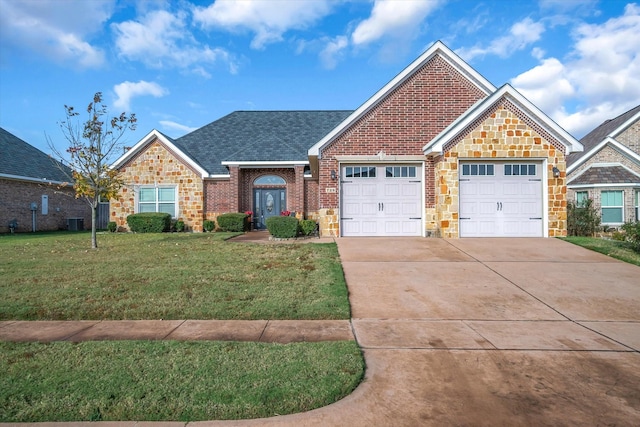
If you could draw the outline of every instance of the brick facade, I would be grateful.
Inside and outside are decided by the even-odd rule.
[[[412,75],[409,79],[389,94],[380,103],[323,150],[322,158],[319,162],[319,208],[322,216],[327,216],[321,223],[321,231],[326,234],[339,235],[339,193],[338,182],[330,179],[330,170],[338,171],[338,162],[334,157],[349,155],[363,155],[374,156],[382,150],[386,156],[405,155],[423,156],[422,148],[442,130],[461,115],[473,104],[486,95],[461,75],[447,62],[436,55]],[[435,202],[433,163],[425,155],[425,212],[434,208]],[[327,187],[336,187],[336,192],[326,192]]]
[[[82,218],[85,229],[91,229],[91,208],[85,200],[76,198],[72,187],[60,188],[57,185],[0,178],[0,233],[9,232],[9,223],[16,219],[18,225],[15,232],[33,232],[33,215],[31,209],[31,202],[38,203],[35,217],[36,223],[36,231],[67,230],[67,220],[71,218]],[[48,195],[48,211],[46,215],[42,214],[42,195]]]
[[[602,209],[601,200],[601,191],[623,191],[624,214],[624,222],[630,222],[638,220],[636,217],[636,194],[640,189],[640,185],[631,185],[629,186],[612,186],[584,187],[568,189],[567,194],[567,199],[571,201],[575,201],[577,192],[587,191],[589,198],[593,200],[593,207],[598,211]],[[621,152],[613,146],[609,145],[605,145],[604,147],[571,172],[571,177],[577,177],[592,166],[600,164],[619,164],[640,175],[640,165],[625,154]],[[627,129],[616,138],[617,141],[628,147],[640,155],[640,121],[634,124]],[[640,179],[634,184],[640,184]]]

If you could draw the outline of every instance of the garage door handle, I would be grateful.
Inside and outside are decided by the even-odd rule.
[[[419,220],[422,218],[420,217],[411,217],[408,219],[415,220]]]
[[[469,220],[472,218],[468,217],[461,217],[458,219],[463,220]]]
[[[497,209],[498,211],[502,211],[502,204],[501,202],[497,202]]]
[[[542,220],[542,217],[535,217],[533,218],[528,218],[531,220]]]
[[[353,220],[353,218],[340,218],[343,220]]]

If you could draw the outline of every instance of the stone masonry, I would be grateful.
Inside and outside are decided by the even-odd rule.
[[[459,191],[458,186],[459,178],[458,165],[460,160],[487,159],[521,159],[547,161],[548,182],[547,180],[548,202],[547,210],[549,230],[547,237],[566,236],[566,166],[564,153],[558,143],[545,138],[515,114],[516,109],[508,105],[503,105],[495,110],[470,132],[450,146],[436,165],[437,171],[436,233],[446,238],[459,238],[458,219]],[[554,166],[560,170],[560,177],[554,179],[551,171]]]
[[[111,221],[115,221],[119,229],[128,229],[126,221],[127,216],[136,212],[137,191],[140,186],[176,186],[178,190],[178,215],[177,219],[183,220],[188,230],[197,231],[203,231],[204,210],[203,201],[203,179],[184,163],[164,145],[157,141],[150,143],[146,150],[142,151],[120,169],[120,177],[128,184],[120,192],[117,199],[111,201]]]

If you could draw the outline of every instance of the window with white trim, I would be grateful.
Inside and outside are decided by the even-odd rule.
[[[620,224],[624,223],[623,206],[624,195],[623,191],[601,191],[601,220],[603,224]]]
[[[635,219],[636,221],[640,221],[640,190],[637,190],[635,194]]]
[[[376,166],[351,166],[349,167],[345,167],[345,178],[376,178]]]
[[[578,191],[575,193],[576,205],[578,207],[584,207],[585,204],[589,197],[588,191]]]
[[[520,175],[525,176],[534,176],[537,174],[536,169],[536,164],[505,164],[504,167],[504,176],[518,176]]]
[[[494,176],[494,164],[462,164],[462,176]]]
[[[169,213],[174,219],[176,216],[176,187],[143,187],[139,189],[138,200],[138,213],[149,212],[156,212]]]

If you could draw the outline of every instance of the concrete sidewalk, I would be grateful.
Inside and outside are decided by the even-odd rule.
[[[206,340],[272,342],[281,343],[354,340],[350,320],[259,320],[253,321],[237,320],[123,320],[120,321],[0,321],[0,341],[13,341],[17,342],[36,341],[40,342],[63,341],[71,342],[105,340]]]

